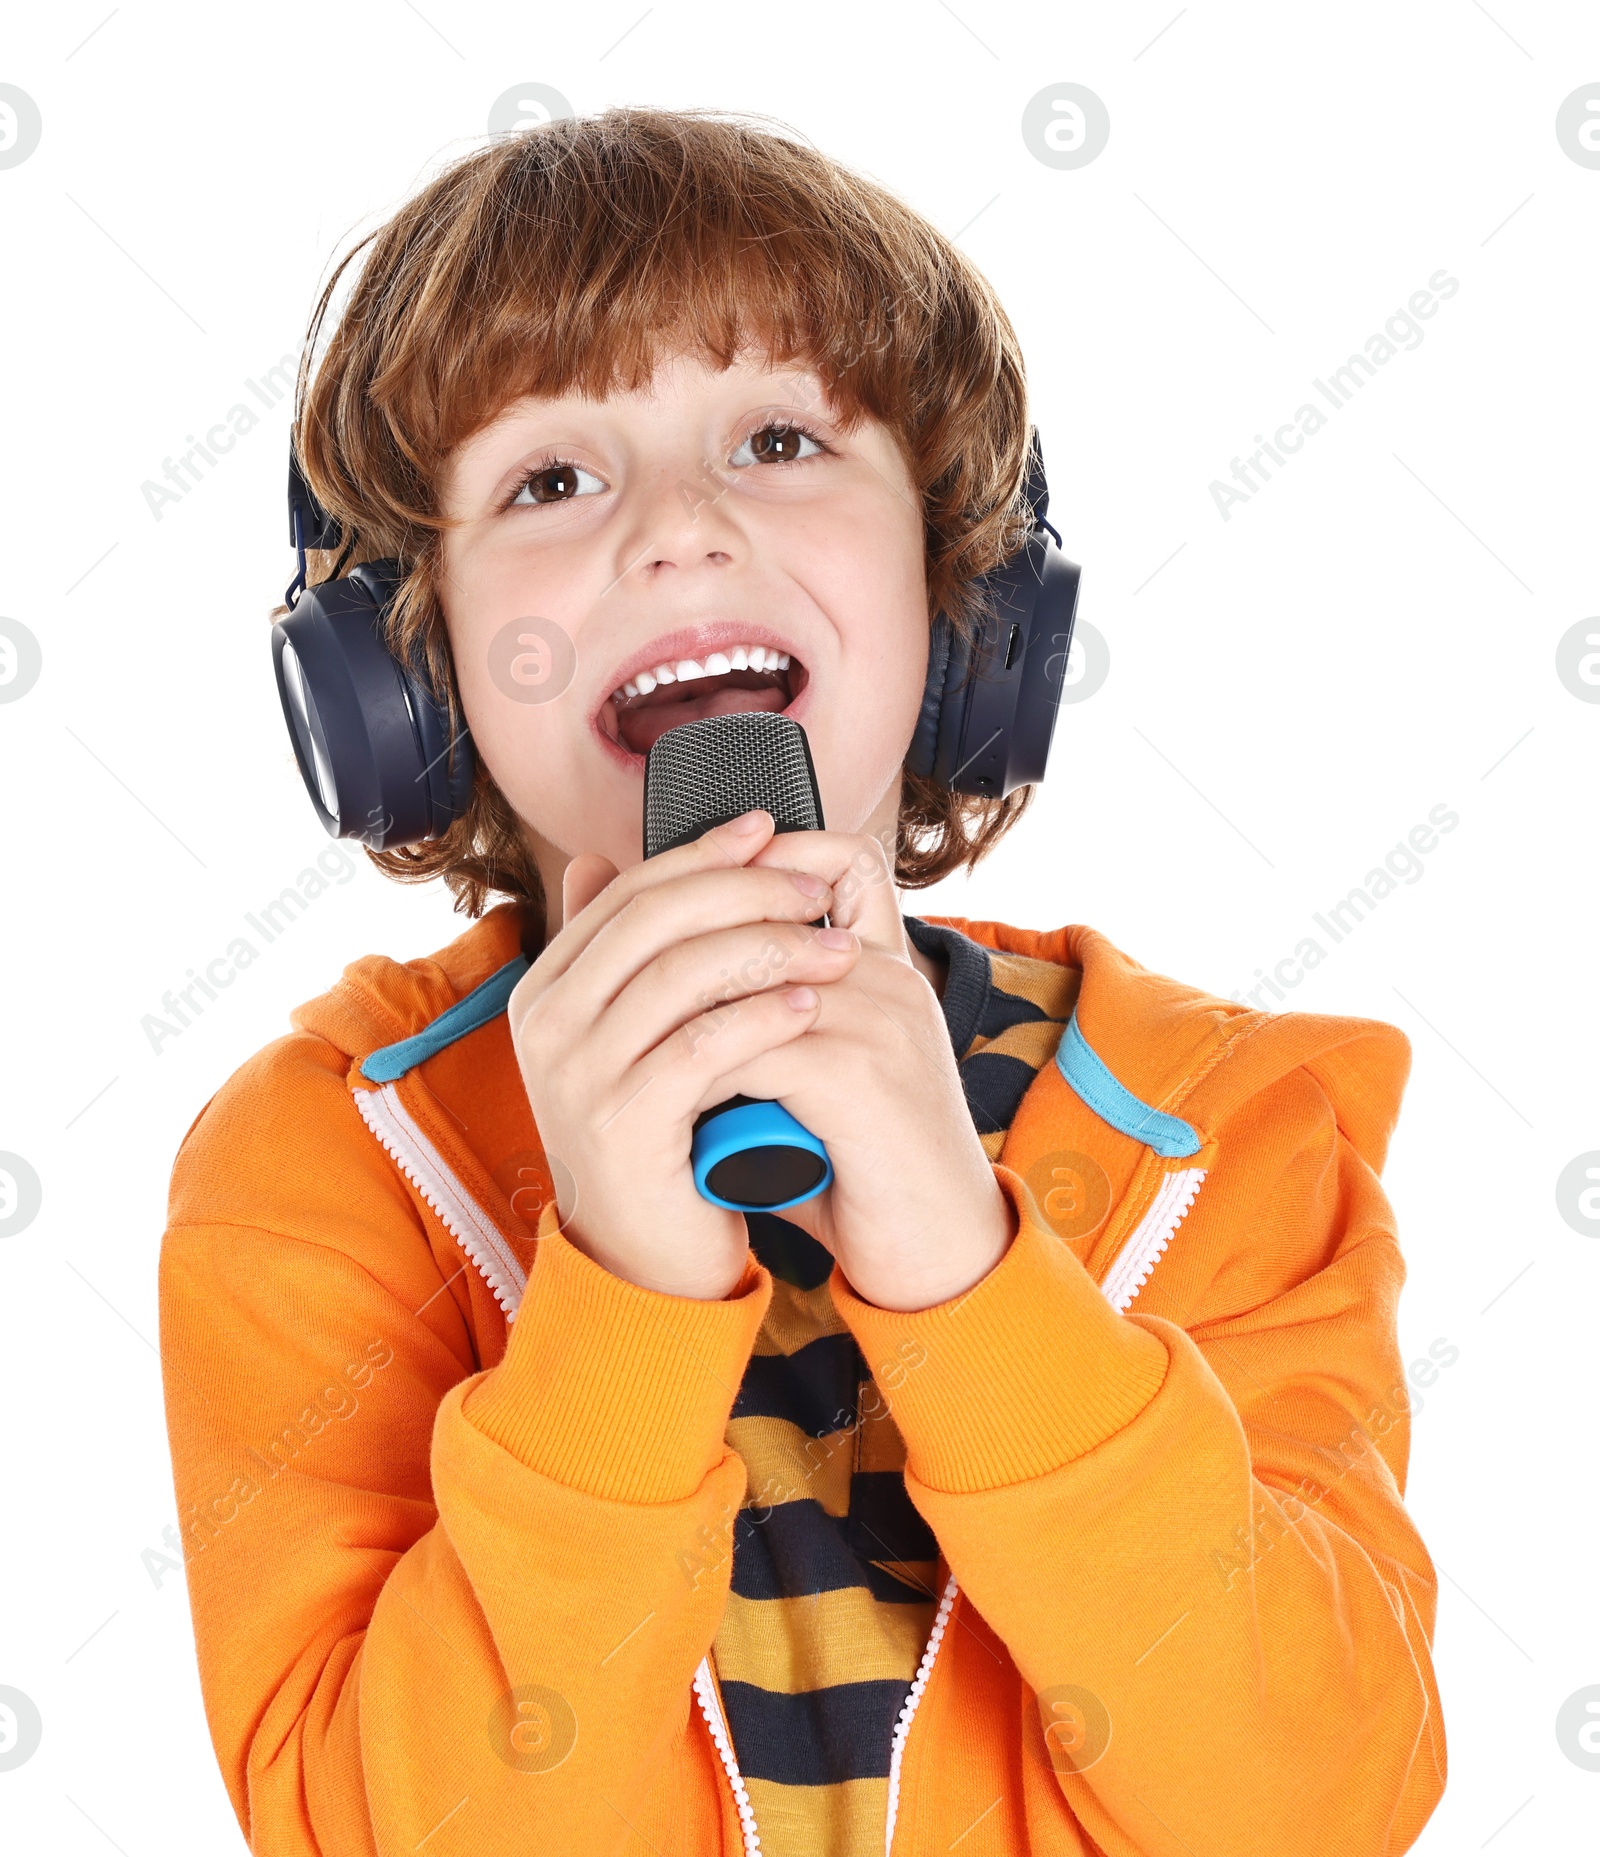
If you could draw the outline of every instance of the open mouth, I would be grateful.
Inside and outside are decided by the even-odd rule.
[[[658,737],[672,727],[718,715],[757,709],[777,714],[792,705],[810,680],[799,659],[772,646],[737,644],[693,658],[667,659],[630,677],[603,702],[595,723],[603,735],[626,754],[645,757]]]

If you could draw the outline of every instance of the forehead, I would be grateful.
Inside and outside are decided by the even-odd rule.
[[[690,350],[663,355],[648,378],[636,385],[616,386],[600,393],[576,387],[552,395],[528,391],[511,396],[465,445],[546,413],[608,412],[615,414],[659,415],[682,409],[719,411],[728,406],[757,409],[767,406],[795,413],[811,406],[823,417],[838,413],[821,370],[803,361],[773,362],[757,354],[742,355],[726,366]]]

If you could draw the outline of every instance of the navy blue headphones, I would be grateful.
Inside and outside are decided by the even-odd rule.
[[[342,528],[318,504],[291,450],[289,477],[290,536],[299,568],[284,597],[291,611],[273,626],[272,645],[279,693],[306,789],[328,834],[386,850],[439,837],[465,809],[472,794],[476,756],[464,722],[451,729],[448,702],[421,661],[402,661],[388,646],[383,621],[407,570],[395,559],[367,561],[343,575],[347,545],[329,581],[306,587],[306,549],[339,550]],[[1046,521],[1049,494],[1037,432],[1031,438],[1026,491],[1033,521],[1023,549],[977,584],[985,617],[973,642],[957,634],[945,613],[933,620],[925,691],[905,767],[956,793],[996,797],[1044,778],[1074,625],[1080,569],[1062,554],[1059,533]]]

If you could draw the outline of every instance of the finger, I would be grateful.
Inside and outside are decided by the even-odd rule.
[[[623,1072],[675,1031],[703,1016],[725,1008],[730,1013],[754,995],[809,983],[825,987],[842,980],[860,957],[863,945],[850,931],[834,928],[819,931],[808,924],[765,919],[679,941],[642,967],[593,1021],[585,1056],[603,1075]],[[845,945],[831,945],[841,936]]]
[[[831,886],[830,922],[853,930],[864,941],[904,955],[905,937],[892,866],[882,844],[874,836],[827,832],[797,831],[775,835],[749,860],[752,867],[793,869],[819,876]]]
[[[563,894],[562,927],[579,915],[619,874],[618,869],[609,859],[597,853],[581,853],[567,864],[563,873]]]
[[[659,1115],[664,1110],[683,1126],[731,1094],[722,1079],[757,1059],[804,1036],[817,1020],[820,996],[817,987],[799,986],[759,994],[699,1015],[661,1041],[619,1080],[618,1101],[628,1102],[648,1085]]]
[[[719,931],[757,925],[799,925],[813,920],[827,909],[831,892],[818,879],[780,869],[731,869],[695,871],[639,893],[596,932],[580,959],[573,962],[545,996],[554,1026],[591,1026],[645,968],[670,954],[669,974],[683,975],[682,956],[673,953],[683,945]],[[682,1014],[703,1003],[679,982],[676,993],[685,1000]],[[713,999],[722,988],[708,979],[705,986]]]
[[[737,1093],[760,1097],[781,1096],[792,1113],[807,1120],[790,1093],[797,1088],[808,1092],[808,1113],[833,1114],[835,1130],[843,1129],[846,1139],[875,1143],[881,1133],[882,1106],[866,1118],[847,1114],[842,1124],[835,1113],[840,1104],[876,1102],[883,1077],[908,1085],[912,1103],[926,1104],[930,1093],[961,1087],[943,1015],[913,967],[881,951],[865,947],[834,981],[809,981],[819,993],[819,1009],[806,1054],[785,1052],[726,1079]]]
[[[773,831],[772,815],[764,810],[758,809],[710,830],[694,840],[632,866],[602,887],[582,910],[567,918],[540,958],[548,981],[565,972],[605,926],[642,892],[689,873],[742,867],[760,848]]]
[[[676,875],[701,869],[736,869],[764,843],[773,825],[771,814],[758,808],[705,833],[699,838],[620,873],[598,854],[579,854],[563,874],[563,923],[516,985],[508,1002],[508,1022],[515,1037],[534,1002],[544,996],[593,941],[594,937],[642,891]],[[591,888],[602,863],[615,873],[597,888]],[[574,889],[568,891],[569,873]]]

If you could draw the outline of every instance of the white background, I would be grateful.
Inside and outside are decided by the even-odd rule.
[[[1408,1360],[1443,1336],[1460,1354],[1422,1398],[1407,1498],[1442,1575],[1437,1640],[1453,1778],[1419,1852],[1592,1851],[1600,1783],[1557,1747],[1557,1708],[1599,1677],[1593,1367],[1600,1243],[1559,1214],[1557,1175],[1600,1142],[1595,1085],[1595,705],[1562,686],[1559,641],[1594,613],[1600,173],[1563,153],[1554,128],[1561,100],[1600,79],[1600,14],[1573,4],[1000,6],[480,5],[81,6],[15,10],[0,68],[42,111],[37,152],[0,175],[5,257],[2,611],[39,637],[44,674],[0,719],[5,858],[0,1145],[38,1170],[44,1210],[0,1247],[5,1395],[0,1677],[42,1710],[41,1750],[0,1782],[7,1849],[148,1857],[241,1848],[205,1729],[181,1575],[155,1585],[140,1557],[175,1519],[155,1342],[156,1266],[172,1154],[212,1090],[359,954],[426,954],[462,928],[442,890],[399,890],[367,867],[326,893],[200,1021],[154,1054],[139,1022],[326,847],[292,765],[269,669],[267,613],[290,575],[283,504],[287,401],[157,522],[140,489],[298,342],[327,264],[449,157],[473,147],[509,86],[551,84],[581,112],[624,101],[770,113],[906,196],[988,272],[1021,332],[1067,552],[1085,566],[1080,617],[1112,655],[1105,687],[1063,710],[1049,779],[1027,821],[973,879],[906,900],[909,909],[1098,928],[1143,965],[1226,995],[1249,988],[1438,804],[1461,822],[1288,999],[1295,1008],[1390,1019],[1413,1039],[1415,1064],[1386,1177],[1410,1267],[1400,1320]],[[1312,442],[1224,521],[1207,487],[1280,424],[1442,266],[1461,287]],[[1112,119],[1106,152],[1077,171],[1047,168],[1023,144],[1022,108],[1045,84],[1091,87]]]

